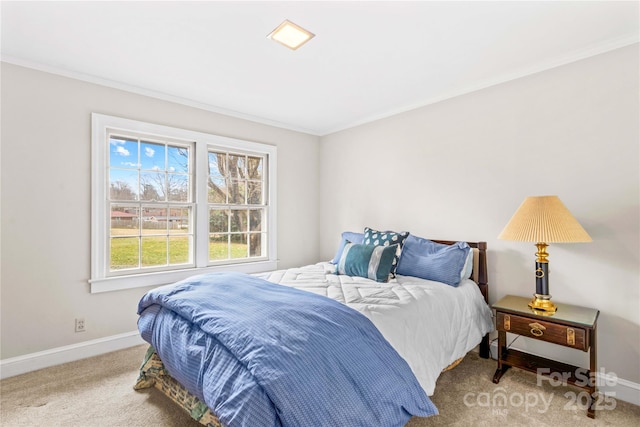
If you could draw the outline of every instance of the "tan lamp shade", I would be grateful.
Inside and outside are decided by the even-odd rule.
[[[589,235],[573,216],[557,196],[537,196],[526,198],[512,217],[500,234],[497,238],[505,240],[552,243],[573,242],[591,242],[592,240]]]

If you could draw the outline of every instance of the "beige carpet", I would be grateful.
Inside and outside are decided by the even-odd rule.
[[[139,346],[105,355],[2,380],[0,384],[0,423],[3,427],[24,426],[66,426],[91,427],[176,426],[196,427],[200,425],[154,388],[138,392],[132,389],[137,377],[137,371],[147,346]],[[481,359],[474,353],[470,353],[458,367],[441,375],[432,399],[440,411],[440,415],[428,418],[413,418],[406,427],[443,426],[587,426],[640,426],[640,407],[620,401],[615,401],[615,409],[598,411],[596,420],[587,418],[585,410],[566,407],[572,403],[564,393],[579,393],[580,389],[569,387],[536,386],[536,375],[514,369],[508,371],[497,386],[491,380],[495,367],[495,361]],[[506,406],[493,406],[491,402],[499,403],[499,397],[506,397]],[[613,403],[609,402],[605,406],[610,407]]]

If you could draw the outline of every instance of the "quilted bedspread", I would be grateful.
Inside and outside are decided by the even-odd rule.
[[[169,373],[211,408],[226,426],[299,426],[341,425],[358,426],[403,426],[412,415],[427,416],[438,413],[408,365],[367,317],[337,301],[290,287],[273,284],[258,277],[235,273],[215,273],[193,277],[175,284],[154,289],[145,295],[139,303],[139,328],[143,338],[154,346]]]
[[[266,280],[329,297],[358,311],[371,320],[386,339],[408,363],[428,396],[434,394],[437,378],[445,368],[477,346],[485,335],[494,329],[492,314],[476,283],[466,279],[455,288],[439,282],[399,275],[387,283],[380,283],[364,278],[330,274],[336,267],[328,263],[318,264],[267,273],[259,275]]]

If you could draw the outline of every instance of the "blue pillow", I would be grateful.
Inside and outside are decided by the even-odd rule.
[[[409,236],[404,243],[402,253],[397,270],[397,274],[416,277],[441,282],[456,287],[460,282],[462,277],[465,273],[465,264],[471,249],[466,242],[458,242],[452,245],[448,245],[436,243],[427,239],[414,236]]]
[[[391,276],[395,277],[396,270],[402,251],[405,239],[409,236],[409,232],[380,231],[365,227],[364,232],[364,238],[362,243],[370,245],[381,246],[387,246],[397,244],[397,249],[393,261],[391,272]]]
[[[341,236],[342,239],[338,249],[334,257],[329,263],[336,264],[339,262],[341,255],[347,242],[357,243],[358,244],[362,243],[364,237],[363,233],[344,231]]]
[[[348,242],[345,246],[336,268],[336,274],[362,277],[374,280],[378,282],[387,282],[389,279],[393,260],[397,249],[397,245],[381,246],[358,244]]]

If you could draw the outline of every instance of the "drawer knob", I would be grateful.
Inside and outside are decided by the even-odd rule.
[[[547,329],[542,325],[536,322],[528,324],[530,328],[531,326],[531,334],[537,337],[539,337],[543,335],[543,331]]]

